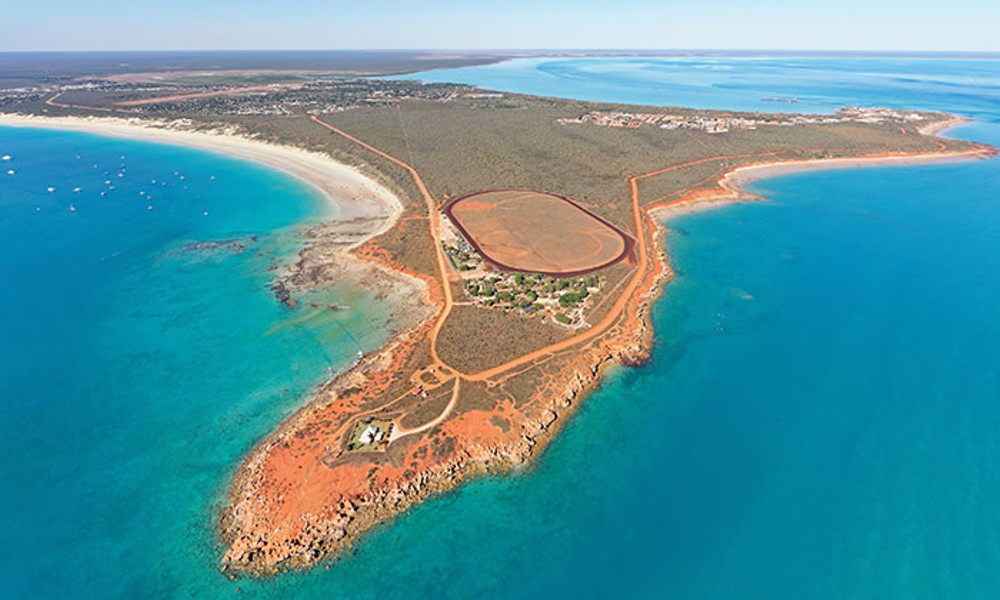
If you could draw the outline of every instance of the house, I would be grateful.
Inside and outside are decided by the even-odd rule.
[[[376,427],[369,425],[362,433],[359,438],[359,442],[362,444],[371,444],[377,441],[381,438],[380,433]]]

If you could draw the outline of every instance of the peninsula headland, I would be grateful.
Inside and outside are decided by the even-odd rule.
[[[268,164],[314,184],[337,205],[292,266],[275,276],[282,302],[295,311],[295,295],[328,282],[334,272],[393,291],[385,296],[400,305],[394,336],[384,348],[358,359],[348,371],[315,390],[298,411],[257,444],[235,471],[218,527],[224,549],[220,567],[229,574],[268,575],[285,568],[308,567],[338,554],[371,528],[422,500],[480,474],[505,472],[535,456],[610,366],[642,363],[650,349],[649,307],[672,273],[661,243],[663,215],[752,198],[742,187],[748,181],[784,171],[983,158],[996,153],[991,147],[933,136],[961,120],[943,113],[848,107],[832,115],[807,116],[610,105],[505,94],[463,86],[360,79],[287,80],[272,72],[264,84],[227,73],[211,80],[102,78],[2,92],[2,124],[69,128],[190,145]]]

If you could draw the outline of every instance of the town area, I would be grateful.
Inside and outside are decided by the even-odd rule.
[[[842,109],[833,115],[760,114],[724,116],[714,115],[681,115],[669,113],[639,113],[616,111],[592,111],[575,118],[561,118],[556,121],[561,124],[591,124],[607,127],[633,129],[649,126],[667,130],[686,129],[698,130],[712,134],[725,133],[734,130],[751,130],[761,126],[790,126],[810,124],[865,123],[910,123],[922,121],[923,115],[884,107],[872,108],[851,107]]]

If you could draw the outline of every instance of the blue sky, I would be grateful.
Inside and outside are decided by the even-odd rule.
[[[453,0],[285,0],[8,0],[0,10],[0,51],[45,50],[230,49],[510,48],[789,49],[1000,51],[1000,0],[953,0],[949,2],[918,0],[753,0],[659,0],[492,0],[488,2],[461,2]]]

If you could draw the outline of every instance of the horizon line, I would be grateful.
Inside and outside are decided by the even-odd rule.
[[[925,50],[903,49],[810,49],[806,48],[786,49],[762,48],[169,48],[165,49],[60,49],[34,50],[0,50],[0,54],[36,54],[81,53],[101,54],[124,53],[309,53],[332,52],[374,52],[516,54],[583,53],[644,53],[648,54],[667,53],[671,54],[720,53],[801,54],[858,54],[881,55],[918,55],[951,54],[994,56],[1000,57],[1000,50]]]

